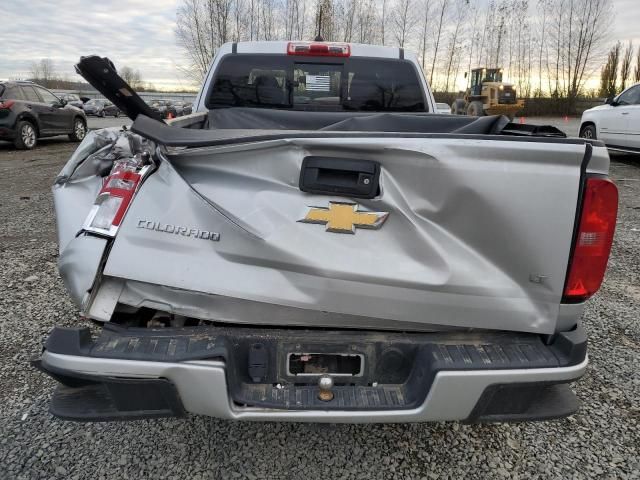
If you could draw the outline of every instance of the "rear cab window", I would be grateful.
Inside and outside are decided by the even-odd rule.
[[[334,59],[325,57],[317,58],[274,55],[231,54],[223,57],[216,70],[206,101],[206,108],[250,107],[301,110],[341,111],[406,112],[424,112],[428,110],[419,76],[413,64],[407,60],[379,58],[355,57]]]

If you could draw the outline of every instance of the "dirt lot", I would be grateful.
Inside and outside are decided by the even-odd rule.
[[[379,479],[468,478],[640,478],[640,157],[616,157],[611,170],[621,192],[618,229],[606,282],[600,294],[587,305],[585,323],[590,336],[591,365],[585,378],[574,387],[584,406],[576,415],[564,420],[544,423],[487,425],[439,424],[395,425],[321,425],[229,422],[193,416],[183,420],[159,420],[114,424],[64,423],[49,416],[46,406],[54,383],[29,367],[29,358],[39,353],[41,341],[54,324],[76,324],[78,313],[67,296],[56,270],[57,250],[50,183],[76,146],[59,139],[44,141],[34,152],[18,152],[0,143],[0,479],[70,479],[155,478],[196,479],[245,478],[324,479],[345,478]]]

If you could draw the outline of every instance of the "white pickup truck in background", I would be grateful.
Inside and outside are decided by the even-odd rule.
[[[584,304],[601,286],[612,242],[617,210],[617,188],[608,178],[609,158],[603,143],[565,135],[552,127],[512,124],[504,116],[472,117],[436,114],[433,96],[414,55],[397,48],[322,42],[250,42],[224,45],[218,50],[190,115],[165,123],[123,82],[107,59],[83,57],[76,69],[135,122],[130,129],[92,132],[65,166],[54,186],[60,250],[60,273],[83,315],[103,325],[97,338],[86,327],[53,329],[37,366],[61,382],[50,405],[53,414],[67,419],[110,420],[197,413],[230,419],[327,422],[496,421],[544,419],[570,415],[579,404],[567,384],[579,378],[587,368],[586,335],[580,321]]]

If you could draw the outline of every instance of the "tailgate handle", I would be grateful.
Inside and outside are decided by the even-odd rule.
[[[302,191],[315,194],[336,195],[363,198],[375,198],[379,193],[379,182],[380,164],[374,161],[345,158],[309,156],[304,158],[300,174],[299,187]]]

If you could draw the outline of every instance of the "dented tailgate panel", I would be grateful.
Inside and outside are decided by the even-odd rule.
[[[360,327],[400,322],[426,328],[430,326],[454,326],[552,333],[555,327],[572,238],[584,145],[535,142],[441,138],[421,139],[289,139],[285,140],[176,152],[148,179],[132,203],[105,266],[105,275],[209,295],[214,306],[219,298],[241,300],[296,308],[300,319],[290,323],[304,324],[304,311],[310,310],[358,317]],[[381,195],[369,200],[303,193],[297,188],[303,158],[312,155],[363,158],[381,163]],[[358,229],[354,235],[327,232],[324,225],[301,223],[312,206],[327,207],[329,201],[357,203],[362,211],[388,212],[388,218],[380,230]],[[240,308],[234,313],[226,309],[227,320],[251,323],[283,323],[279,318],[255,318],[255,309]],[[189,308],[188,294],[181,304],[167,305],[167,310]],[[321,326],[323,318],[316,315],[312,326]]]

